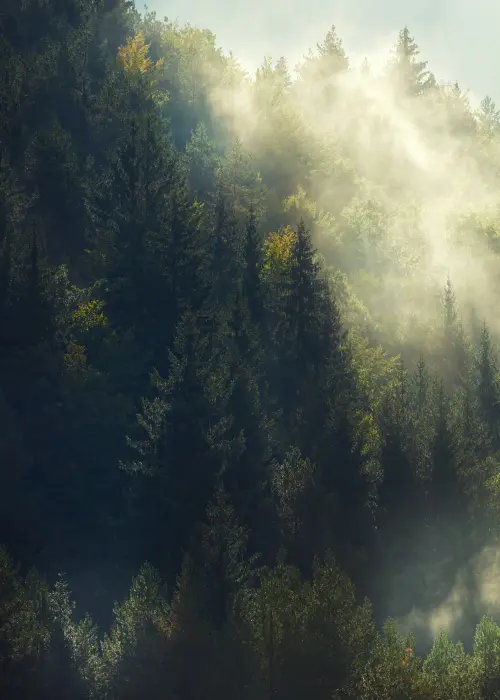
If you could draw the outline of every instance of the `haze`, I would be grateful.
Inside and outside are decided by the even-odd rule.
[[[407,24],[418,42],[424,57],[440,80],[458,80],[463,89],[469,89],[479,101],[488,93],[498,104],[500,96],[497,77],[500,67],[500,46],[497,39],[498,27],[500,23],[500,5],[486,0],[479,0],[473,3],[468,0],[424,0],[418,3],[402,3],[395,0],[339,0],[333,3],[326,0],[256,0],[250,3],[237,0],[229,5],[223,0],[149,0],[148,9],[156,11],[161,20],[165,15],[171,20],[178,19],[181,24],[188,22],[200,27],[207,27],[216,34],[217,42],[227,52],[231,50],[248,70],[255,70],[266,54],[276,59],[284,55],[292,65],[324,36],[331,24],[335,24],[352,63],[360,61],[368,54],[373,62],[374,55],[381,55],[385,61],[388,49],[394,44],[398,30]]]
[[[500,97],[496,81],[498,8],[436,2],[408,8],[405,4],[268,1],[267,5],[156,3],[141,16],[131,0],[22,0],[0,10],[0,675],[1,699],[160,700],[167,698],[324,700],[333,698],[439,700],[500,699]]]
[[[352,300],[342,310],[348,323],[382,342],[387,350],[401,353],[410,366],[422,352],[440,365],[441,294],[448,274],[459,298],[488,322],[496,337],[500,336],[496,305],[496,267],[489,248],[478,234],[470,237],[464,247],[461,233],[472,215],[484,232],[498,216],[498,140],[483,139],[465,105],[450,85],[457,81],[475,109],[487,94],[496,100],[496,72],[500,65],[500,50],[494,48],[493,27],[498,25],[500,10],[479,2],[476,8],[429,2],[412,9],[395,3],[342,2],[333,8],[325,2],[232,4],[230,14],[222,3],[153,4],[158,16],[214,31],[217,43],[246,69],[256,79],[214,81],[208,54],[197,69],[203,74],[214,117],[231,118],[233,134],[252,157],[269,188],[269,203],[283,201],[292,225],[304,218],[326,263],[347,273],[348,284],[337,289],[337,295]],[[414,610],[408,619],[413,629],[426,628],[434,635],[442,625],[451,631],[470,615],[471,604],[478,615],[499,610],[499,595],[489,565],[499,557],[496,544],[476,553],[471,561],[463,562],[485,595],[470,591],[461,569],[454,584],[441,573],[441,561],[427,567],[432,577],[427,589],[438,592],[437,579],[443,583],[442,599],[434,609]],[[442,87],[436,91],[423,89],[421,98],[402,94],[397,77],[387,69],[400,29],[407,24],[418,45],[421,57]],[[332,68],[322,72],[318,63],[308,78],[283,89],[273,64],[284,55],[291,69],[323,39],[333,23],[352,69]],[[305,143],[315,161],[309,174],[299,171]],[[412,581],[426,558],[416,555],[406,574]],[[442,551],[443,561],[458,548],[451,540]],[[372,73],[359,69],[367,57]],[[273,63],[262,62],[271,55]]]

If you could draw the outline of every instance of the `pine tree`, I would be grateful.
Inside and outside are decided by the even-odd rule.
[[[322,500],[320,494],[321,484],[319,483],[317,470],[310,460],[302,458],[299,448],[291,448],[280,462],[275,459],[271,464],[270,484],[278,517],[281,540],[286,549],[289,561],[304,572],[310,572],[311,561],[310,557],[311,547],[323,522],[316,520],[318,504],[322,505]]]
[[[434,76],[427,69],[427,62],[419,60],[420,51],[414,39],[410,35],[408,28],[406,27],[399,32],[398,40],[395,49],[395,56],[390,66],[390,75],[394,80],[397,88],[405,94],[411,96],[415,96],[423,93],[430,88],[434,86],[435,82]]]
[[[263,212],[266,189],[259,174],[255,169],[250,154],[243,146],[240,140],[236,139],[227,150],[216,175],[216,187],[219,194],[233,211],[238,222],[246,221],[252,208],[259,217]]]
[[[328,31],[323,42],[317,44],[317,56],[310,51],[303,63],[299,68],[299,74],[304,81],[310,81],[313,83],[318,80],[323,83],[333,78],[340,73],[347,70],[349,66],[348,58],[343,47],[342,42],[337,33],[335,26],[332,26]],[[327,90],[326,96],[331,95],[331,90]]]
[[[482,417],[489,429],[489,432],[495,446],[499,445],[500,405],[500,401],[498,383],[498,372],[495,351],[491,339],[488,327],[484,323],[479,343],[477,362],[477,391]]]
[[[469,382],[470,363],[468,343],[464,328],[458,313],[455,295],[451,281],[448,276],[445,287],[443,304],[444,308],[443,329],[443,363],[442,372],[446,387],[450,390],[456,386],[464,386]]]
[[[212,194],[217,170],[220,166],[220,157],[217,151],[215,142],[209,138],[208,129],[204,123],[200,122],[192,134],[191,138],[186,146],[186,158],[189,170],[189,182],[191,190],[199,201],[209,202]]]
[[[262,246],[257,227],[255,213],[251,208],[246,231],[245,262],[243,277],[243,293],[250,312],[252,322],[257,326],[261,326],[264,322],[263,293],[261,277],[262,259]]]
[[[469,136],[475,136],[477,129],[477,123],[474,117],[467,91],[463,91],[458,83],[455,83],[442,86],[441,89],[444,111],[447,119],[447,125],[452,134],[463,138]]]
[[[389,531],[407,532],[414,528],[412,515],[417,513],[422,504],[421,484],[418,480],[408,443],[408,437],[411,430],[411,410],[407,400],[408,388],[408,377],[404,375],[400,378],[404,386],[399,386],[397,390],[388,394],[384,402],[380,419],[383,437],[381,464],[383,472],[383,478],[378,490],[379,518],[382,523],[386,523]]]
[[[476,114],[478,119],[482,135],[486,140],[490,140],[496,137],[500,132],[500,112],[497,108],[491,97],[487,96],[481,101],[479,109]]]
[[[445,394],[442,382],[437,385],[436,402],[435,433],[432,448],[432,480],[431,484],[433,512],[443,516],[458,513],[463,505],[462,491],[459,479],[458,470],[455,437],[452,432],[449,413],[449,400]]]
[[[168,245],[166,256],[167,274],[172,302],[173,317],[177,323],[183,312],[189,308],[200,311],[210,290],[209,259],[210,250],[209,226],[204,207],[196,202],[192,203],[185,183],[180,181],[171,192],[169,200],[169,222]]]
[[[168,304],[162,279],[167,244],[163,236],[168,195],[173,185],[177,171],[173,157],[158,131],[158,127],[151,114],[132,114],[127,115],[124,126],[130,128],[123,135],[114,152],[104,180],[97,183],[92,205],[94,219],[97,230],[93,237],[93,245],[104,261],[104,269],[97,270],[106,280],[104,295],[110,318],[120,330],[134,328],[139,342],[146,346],[152,333],[157,335],[159,329],[168,325],[159,325],[158,308]]]
[[[224,491],[217,488],[207,510],[207,518],[197,535],[192,554],[185,557],[172,605],[172,673],[175,691],[187,692],[193,697],[230,698],[242,690],[241,683],[248,653],[238,637],[237,611],[255,575],[256,559],[246,556],[247,534],[236,519],[231,503]],[[198,658],[197,674],[193,675],[191,663],[192,658]],[[221,664],[228,662],[227,673],[220,674]]]
[[[121,605],[115,605],[113,622],[109,634],[105,636],[102,645],[102,665],[103,683],[101,687],[97,684],[98,697],[118,697],[124,700],[132,700],[144,692],[152,700],[160,700],[168,690],[172,680],[169,666],[171,618],[171,611],[167,601],[165,587],[157,571],[152,566],[145,564],[133,579],[128,596]]]
[[[292,265],[290,279],[290,287],[287,306],[291,326],[295,326],[292,336],[297,355],[298,371],[304,373],[308,364],[316,366],[321,359],[315,342],[317,337],[318,325],[318,303],[319,299],[318,288],[318,279],[319,265],[315,259],[315,251],[312,245],[310,232],[306,231],[303,220],[298,227],[292,251]]]
[[[152,377],[156,396],[142,401],[142,413],[138,416],[138,426],[145,435],[145,439],[129,440],[130,447],[137,452],[138,459],[125,465],[126,469],[153,477],[154,485],[151,509],[159,508],[161,512],[155,514],[168,529],[176,545],[171,553],[175,558],[180,551],[176,548],[185,546],[193,526],[201,521],[217,480],[231,461],[243,448],[240,435],[232,438],[228,435],[234,418],[226,412],[233,386],[224,349],[228,342],[223,330],[210,336],[202,332],[202,319],[193,312],[187,310],[179,323],[173,348],[169,353],[170,372],[165,380],[157,372]],[[158,535],[157,526],[153,521],[152,526]]]
[[[216,206],[212,235],[210,255],[210,291],[207,303],[209,315],[227,314],[228,310],[232,308],[237,290],[241,282],[242,269],[240,233],[232,207],[223,197],[219,196]]]
[[[283,302],[282,320],[276,336],[276,373],[275,384],[277,395],[286,413],[287,420],[292,421],[289,429],[293,431],[292,426],[296,427],[297,410],[303,408],[306,395],[311,389],[311,385],[326,359],[322,354],[320,311],[320,296],[318,278],[319,267],[314,258],[315,254],[310,235],[302,221],[293,239],[290,253],[289,270],[283,280]]]

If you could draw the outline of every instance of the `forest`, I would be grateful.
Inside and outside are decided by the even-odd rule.
[[[500,112],[488,95],[477,106],[459,85],[434,76],[408,27],[402,28],[383,68],[352,65],[334,26],[296,67],[267,56],[251,77],[232,54],[224,54],[211,30],[177,24],[127,0],[2,0],[0,15],[0,699],[5,700],[487,700],[500,697],[500,269]]]

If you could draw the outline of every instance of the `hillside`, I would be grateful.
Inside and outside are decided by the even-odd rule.
[[[487,96],[476,110],[458,84],[438,82],[405,26],[383,71],[352,67],[334,27],[296,68],[266,56],[255,76],[246,75],[233,55],[224,55],[211,31],[164,21],[124,0],[6,0],[0,16],[0,604],[0,697],[4,700],[264,699],[475,700],[500,697],[500,593],[500,399],[498,298],[500,291],[500,112]]]

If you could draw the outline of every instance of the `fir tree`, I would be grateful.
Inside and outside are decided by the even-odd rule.
[[[395,49],[395,55],[390,68],[390,72],[394,80],[398,89],[410,96],[417,96],[435,85],[435,80],[433,76],[427,69],[427,62],[419,60],[420,51],[414,39],[410,35],[408,28],[406,27],[399,32],[398,40]]]

